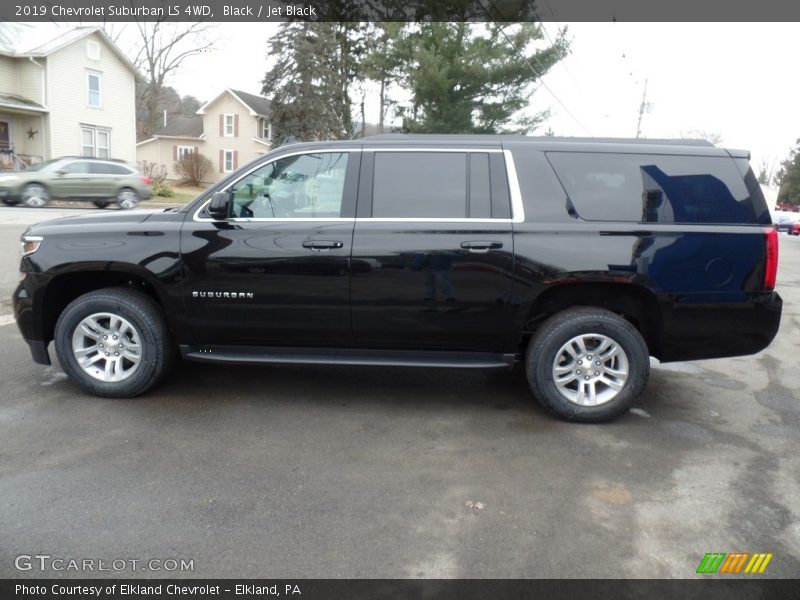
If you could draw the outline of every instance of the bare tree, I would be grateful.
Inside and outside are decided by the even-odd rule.
[[[169,75],[177,70],[185,59],[208,50],[213,42],[209,37],[210,32],[214,29],[214,25],[202,22],[169,24],[160,20],[153,22],[134,22],[139,36],[132,62],[144,75],[146,80],[137,97],[137,102],[143,105],[140,113],[143,117],[137,127],[139,139],[147,137],[156,130],[159,116],[157,111],[158,101]]]

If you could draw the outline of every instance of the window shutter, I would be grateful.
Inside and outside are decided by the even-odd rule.
[[[219,152],[219,172],[222,173],[224,172],[224,150],[220,149]]]
[[[177,161],[178,159],[178,147],[177,145],[173,145],[173,161]]]
[[[224,115],[220,113],[219,118],[219,135],[221,138],[224,134]]]
[[[233,155],[233,170],[236,170],[238,167],[238,150],[234,150]]]
[[[234,137],[238,137],[239,123],[239,116],[238,114],[234,114]]]

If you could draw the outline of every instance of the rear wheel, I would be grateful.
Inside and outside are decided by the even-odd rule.
[[[174,355],[170,337],[161,310],[151,298],[139,292],[123,288],[109,288],[88,293],[71,302],[58,319],[55,330],[56,351],[62,367],[71,380],[93,395],[115,398],[127,398],[142,394],[155,385],[167,372]]]
[[[533,393],[543,406],[564,419],[582,422],[601,422],[611,420],[626,412],[645,388],[649,375],[649,354],[646,344],[636,328],[623,318],[608,310],[584,307],[580,307],[561,311],[544,322],[530,342],[526,356],[526,373]]]
[[[102,200],[96,200],[91,202],[98,208],[101,209],[105,209],[110,203],[110,201]]]
[[[18,204],[19,202],[18,200],[4,199],[1,201],[8,206],[14,206]]]
[[[49,192],[47,190],[43,185],[36,183],[31,183],[24,187],[21,193],[22,201],[26,206],[35,208],[44,206],[49,202],[50,198]]]
[[[138,205],[139,199],[138,195],[135,190],[128,188],[124,188],[118,192],[116,199],[117,203],[121,209],[133,209]]]

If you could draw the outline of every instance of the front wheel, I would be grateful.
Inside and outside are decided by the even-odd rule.
[[[628,410],[644,389],[649,377],[649,353],[645,342],[636,328],[623,318],[608,310],[588,307],[577,307],[557,313],[543,323],[530,342],[526,356],[526,374],[533,393],[544,407],[566,420],[584,422],[600,422],[612,420]]]
[[[126,210],[135,208],[138,205],[139,199],[138,195],[135,190],[128,188],[124,188],[117,193],[116,201],[120,208]]]
[[[109,201],[103,200],[96,200],[91,202],[98,208],[101,209],[105,209],[110,203]]]
[[[49,202],[50,198],[49,192],[43,185],[36,183],[25,185],[21,193],[22,201],[26,206],[34,208],[43,207]]]
[[[115,398],[127,398],[137,396],[147,391],[165,375],[172,361],[173,349],[167,327],[159,307],[151,298],[137,291],[124,288],[109,288],[91,292],[79,297],[69,304],[58,319],[55,330],[55,345],[60,364],[71,380],[93,395]]]

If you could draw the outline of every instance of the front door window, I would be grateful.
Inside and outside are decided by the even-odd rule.
[[[346,153],[333,153],[296,154],[267,164],[238,181],[233,187],[233,216],[243,218],[258,218],[323,219],[340,217],[348,158]]]

